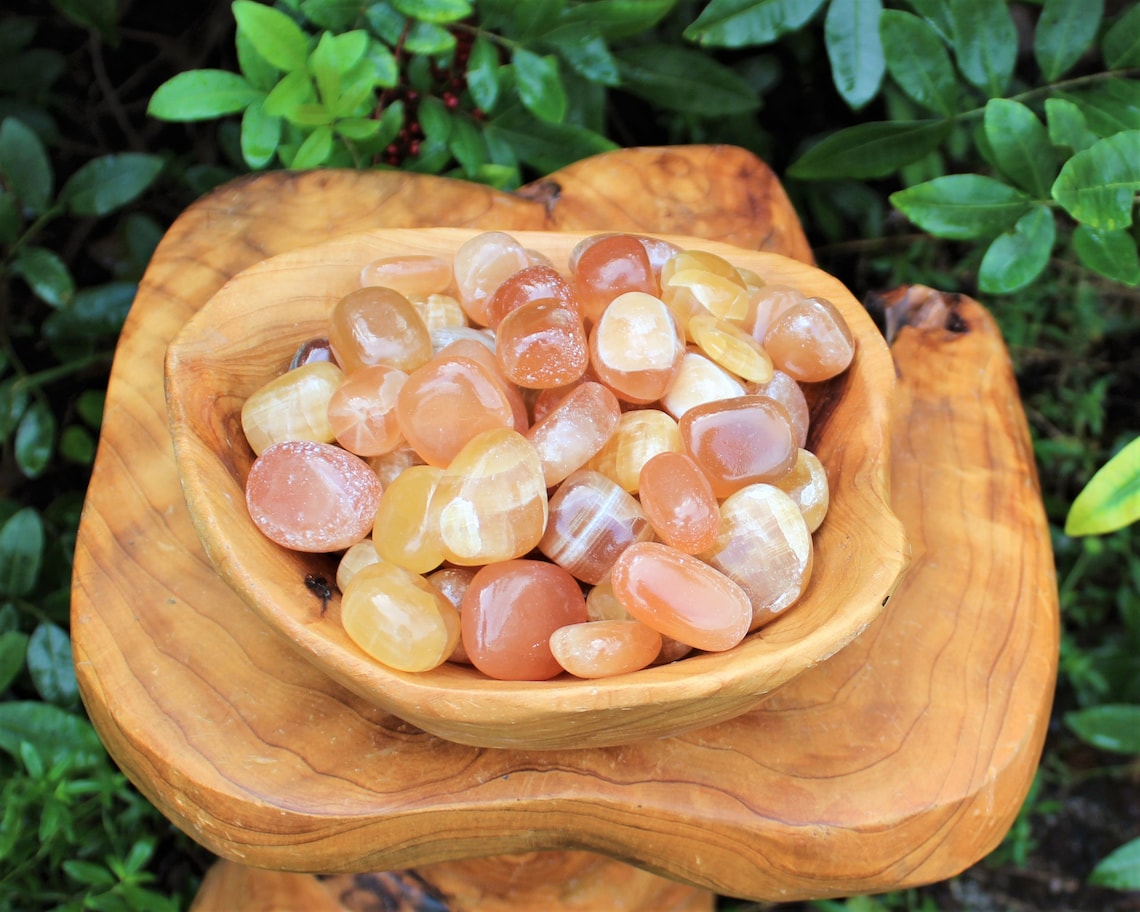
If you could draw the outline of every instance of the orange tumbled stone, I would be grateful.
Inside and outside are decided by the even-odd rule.
[[[404,438],[428,464],[446,467],[470,440],[483,431],[514,426],[514,411],[499,381],[489,369],[469,358],[442,354],[410,374],[400,391],[397,403],[397,419]]]
[[[400,370],[382,364],[356,370],[347,376],[342,384],[334,391],[328,403],[328,420],[338,443],[346,449],[361,456],[374,456],[393,450],[400,442],[402,437],[396,417],[396,406],[398,395],[408,375]]]
[[[603,311],[615,297],[628,292],[639,292],[656,296],[659,292],[659,286],[644,245],[634,235],[614,234],[602,238],[583,249],[573,264],[574,287],[583,317],[587,322],[596,322]]]
[[[821,382],[839,374],[848,367],[854,356],[854,338],[844,318],[831,302],[823,298],[813,297],[791,307],[779,315],[768,327],[763,343],[775,366],[800,382]]]
[[[460,610],[463,596],[478,568],[470,567],[445,567],[426,575],[426,580]],[[447,661],[461,664],[472,665],[460,637]]]
[[[373,544],[378,555],[386,560],[418,573],[427,573],[443,563],[444,558],[437,544],[429,517],[429,504],[435,488],[443,474],[443,469],[428,465],[409,467],[383,489],[373,526]]]
[[[246,439],[255,454],[259,454],[273,444],[288,441],[306,440],[330,444],[336,437],[328,415],[328,405],[335,391],[344,382],[344,373],[332,363],[319,361],[304,365],[275,377],[251,394],[241,406],[241,423]]]
[[[414,672],[428,671],[447,661],[460,637],[461,629],[458,611],[446,598],[420,575],[386,561],[381,560],[362,568],[352,577],[341,596],[341,620],[347,634],[360,648],[382,664],[401,671]]]
[[[430,505],[433,527],[439,547],[446,560],[459,565],[473,566],[520,557],[534,548],[542,537],[547,523],[548,500],[540,460],[532,444],[512,428],[500,428],[479,433],[457,454],[438,481]]]
[[[603,580],[620,554],[634,542],[646,540],[652,537],[652,529],[638,501],[609,478],[596,472],[580,470],[570,475],[559,487],[550,500],[547,526],[538,546],[541,552],[583,582],[594,584]]]
[[[464,648],[473,665],[489,677],[504,680],[546,680],[560,674],[562,668],[552,654],[549,643],[551,634],[563,626],[586,622],[585,601],[578,583],[568,572],[553,564],[532,560],[509,560],[482,567],[476,572],[463,596],[460,610]]]
[[[438,256],[409,254],[379,258],[365,265],[361,271],[361,285],[389,287],[410,298],[442,293],[448,290],[453,281],[451,263],[446,259]]]
[[[620,405],[609,389],[598,383],[587,381],[575,387],[540,421],[530,428],[527,435],[539,454],[547,487],[555,486],[597,453],[613,435],[621,419]]]
[[[747,633],[752,617],[752,607],[747,595],[736,583],[698,558],[658,542],[639,542],[628,547],[614,564],[611,579],[615,594],[632,616],[666,636],[706,651],[722,651],[737,645]]]
[[[413,304],[396,290],[380,287],[366,287],[348,294],[333,307],[329,325],[329,342],[338,363],[347,374],[362,367],[381,364],[410,372],[428,361],[432,355],[429,330]]]
[[[680,420],[679,427],[684,449],[700,467],[708,478],[717,497],[721,499],[750,483],[775,481],[791,470],[798,450],[787,411],[774,400],[761,396],[742,396],[691,408]]]
[[[518,241],[505,232],[491,231],[481,233],[464,242],[457,250],[453,262],[453,267],[459,302],[470,319],[478,325],[489,325],[487,310],[490,300],[502,282],[531,264],[528,254]]]
[[[662,452],[653,457],[643,466],[640,477],[639,499],[643,510],[657,535],[667,544],[687,553],[696,554],[710,547],[715,543],[720,521],[719,507],[711,485],[699,466],[686,454],[674,452]]]
[[[372,469],[359,457],[335,445],[307,441],[288,441],[270,446],[252,463],[246,483],[246,501],[251,518],[260,531],[277,544],[294,550],[308,552],[330,552],[345,549],[369,534],[381,494],[381,484]]]
[[[784,285],[766,285],[751,290],[749,313],[743,322],[755,340],[763,343],[770,324],[787,309],[802,302],[806,299],[805,295],[797,289]]]
[[[486,308],[487,326],[496,327],[510,313],[523,305],[539,301],[546,301],[561,305],[577,312],[578,303],[571,287],[558,271],[549,266],[537,265],[527,267],[511,275],[500,284],[488,302]]]
[[[575,309],[552,300],[536,300],[524,304],[513,310],[502,319],[497,328],[497,356],[503,372],[508,380],[520,386],[535,389],[564,386],[580,378],[589,364],[587,340],[580,316]]]
[[[659,409],[647,408],[623,412],[617,428],[601,449],[583,467],[604,474],[632,494],[638,491],[641,469],[647,461],[659,452],[682,450],[682,442],[677,421],[667,413]]]
[[[478,331],[484,334],[483,341],[474,337],[458,338],[452,341],[437,353],[437,357],[465,357],[482,365],[497,382],[503,394],[511,405],[513,420],[513,427],[521,433],[525,433],[529,425],[528,411],[522,390],[508,379],[495,352],[493,344],[487,345],[485,331]]]
[[[809,451],[801,448],[798,452],[796,461],[791,471],[774,484],[789,495],[799,508],[807,524],[809,532],[815,532],[822,523],[828,510],[830,501],[829,484],[825,468],[817,456]]]
[[[798,447],[805,447],[810,427],[810,412],[806,397],[798,382],[782,371],[775,370],[771,379],[765,383],[746,383],[746,392],[751,395],[761,395],[775,400],[785,407],[792,425]]]
[[[773,485],[755,484],[743,488],[724,500],[721,506],[721,522],[716,544],[699,557],[736,582],[746,593],[752,607],[751,630],[761,626],[797,601],[807,587],[813,563],[813,542],[805,520],[797,505],[788,495]]]
[[[342,555],[337,565],[335,580],[337,587],[342,593],[347,586],[352,577],[364,567],[378,562],[380,558],[373,545],[371,538],[365,538],[349,547]]]
[[[618,397],[632,403],[646,404],[656,401],[665,393],[677,371],[684,353],[684,344],[675,319],[667,305],[660,298],[641,292],[629,292],[616,297],[601,314],[589,335],[590,363],[599,379],[612,389]]]
[[[574,676],[589,679],[607,677],[632,672],[648,666],[656,659],[661,649],[662,636],[656,631],[637,620],[605,620],[568,625],[557,630],[550,636],[550,649],[561,667]]]

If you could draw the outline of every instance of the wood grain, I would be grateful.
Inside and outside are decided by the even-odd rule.
[[[1058,633],[1055,580],[1026,428],[1001,338],[981,307],[962,300],[953,323],[901,330],[894,346],[902,394],[896,399],[892,500],[915,544],[914,566],[878,621],[849,647],[782,688],[759,709],[731,721],[665,740],[591,750],[543,752],[482,749],[440,740],[379,710],[299,658],[220,581],[197,541],[175,470],[161,387],[163,353],[177,330],[226,279],[247,265],[311,240],[314,224],[327,236],[389,224],[451,223],[508,228],[540,227],[546,210],[537,202],[512,200],[446,183],[426,194],[409,175],[334,173],[271,176],[224,188],[187,210],[160,245],[126,324],[109,385],[105,422],[76,550],[72,626],[77,671],[86,707],[115,760],[166,815],[197,840],[225,858],[283,871],[344,872],[395,870],[457,859],[559,849],[587,850],[729,895],[778,900],[880,891],[946,878],[980,858],[1002,838],[1029,786],[1044,736],[1056,666]],[[641,158],[660,161],[662,150],[627,150],[635,175]],[[708,149],[668,151],[706,161]],[[554,210],[573,195],[568,181]]]
[[[794,606],[730,651],[706,654],[604,680],[583,680],[564,675],[552,681],[506,682],[489,679],[469,666],[447,663],[429,672],[402,673],[376,663],[354,644],[341,626],[339,592],[326,605],[306,590],[307,576],[335,576],[335,563],[326,555],[288,551],[273,544],[256,528],[244,506],[244,485],[254,456],[242,437],[240,410],[245,398],[281,372],[300,344],[327,331],[328,315],[338,299],[358,287],[361,266],[379,257],[399,254],[452,256],[476,231],[443,229],[392,229],[354,234],[264,260],[230,280],[183,328],[168,348],[166,389],[176,458],[194,525],[218,573],[268,623],[334,679],[383,708],[444,739],[487,747],[541,749],[596,747],[671,735],[727,719],[755,707],[765,694],[839,650],[877,617],[904,567],[907,550],[902,528],[887,502],[890,404],[896,377],[885,342],[865,310],[835,278],[798,260],[677,235],[657,235],[688,249],[698,244],[771,282],[832,300],[858,340],[852,366],[824,388],[813,421],[811,447],[827,468],[831,495],[827,520],[814,536],[814,561],[809,588]],[[512,236],[564,267],[574,246],[588,234],[514,231]]]

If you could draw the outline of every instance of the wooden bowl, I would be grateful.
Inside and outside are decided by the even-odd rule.
[[[809,587],[799,602],[730,651],[692,655],[676,662],[609,679],[581,680],[565,676],[542,682],[492,681],[470,667],[448,663],[425,674],[387,669],[361,651],[342,630],[336,592],[326,608],[306,585],[307,576],[335,577],[336,556],[290,552],[267,540],[252,523],[244,502],[244,482],[254,457],[243,436],[239,410],[249,394],[285,369],[300,342],[326,334],[327,317],[336,300],[358,287],[361,266],[377,257],[401,254],[451,254],[476,231],[440,228],[378,230],[344,237],[268,259],[235,276],[189,321],[167,349],[166,392],[175,455],[189,510],[203,546],[218,573],[267,624],[292,642],[303,657],[370,702],[441,738],[478,746],[524,749],[553,749],[607,746],[672,735],[732,718],[757,706],[769,692],[843,648],[879,615],[905,567],[907,549],[903,529],[889,507],[889,405],[896,382],[886,344],[863,309],[837,279],[799,261],[694,238],[665,236],[682,247],[708,250],[775,282],[828,298],[842,311],[858,341],[853,365],[843,375],[809,390],[814,415],[809,445],[826,465],[831,489],[830,513],[815,535],[815,563]],[[542,251],[561,269],[583,234],[512,231],[524,246]]]

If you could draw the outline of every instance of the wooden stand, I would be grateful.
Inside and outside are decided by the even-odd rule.
[[[187,516],[170,446],[162,389],[164,348],[181,325],[231,275],[262,258],[343,233],[376,227],[440,225],[684,233],[811,259],[799,223],[771,171],[743,150],[721,147],[627,150],[580,162],[516,196],[438,178],[392,173],[328,172],[265,175],[230,184],[193,205],[173,224],[156,253],[124,329],[109,386],[104,427],[76,549],[72,631],[78,677],[86,707],[111,754],[154,805],[191,836],[230,862],[213,869],[194,908],[353,909],[380,883],[410,883],[436,904],[401,908],[566,909],[614,908],[695,910],[712,908],[712,893],[779,901],[882,891],[945,879],[996,847],[1014,819],[1036,768],[1049,715],[1058,647],[1056,584],[1028,435],[1004,345],[981,306],[914,287],[887,302],[900,329],[893,349],[900,375],[893,444],[892,501],[912,543],[912,566],[880,619],[851,645],[776,692],[754,713],[684,736],[614,748],[561,752],[491,751],[440,741],[372,707],[323,676],[254,617],[213,572]],[[413,873],[325,879],[252,869],[332,874],[417,868]]]

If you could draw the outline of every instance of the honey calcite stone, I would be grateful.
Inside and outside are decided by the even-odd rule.
[[[461,245],[456,252],[453,265],[458,300],[472,322],[484,327],[490,323],[487,311],[491,298],[502,283],[514,274],[531,265],[528,254],[518,241],[505,232],[491,231],[478,234]]]
[[[825,467],[814,453],[802,448],[798,450],[796,461],[791,471],[776,483],[779,488],[789,495],[799,508],[807,524],[809,531],[815,533],[825,518],[830,504],[830,489]]]
[[[409,376],[402,371],[382,364],[358,369],[347,376],[329,399],[327,409],[328,421],[334,432],[337,442],[346,449],[361,456],[376,456],[392,450],[401,442],[402,437],[396,416],[396,406],[399,392]]]
[[[282,547],[304,552],[331,552],[345,549],[369,535],[381,495],[381,485],[376,475],[365,461],[337,446],[309,441],[289,441],[272,445],[253,461],[246,483],[246,501],[251,518],[260,531]]]
[[[432,354],[430,332],[413,304],[393,288],[365,287],[346,295],[333,307],[329,323],[329,341],[337,362],[347,374],[362,367],[381,364],[409,372],[427,362]]]
[[[550,637],[559,627],[586,622],[585,600],[578,583],[566,570],[544,561],[519,559],[505,561],[480,568],[469,583],[461,602],[462,639],[467,656],[475,667],[490,677],[502,680],[547,680],[561,673],[562,667],[551,652]]]
[[[763,343],[775,366],[800,382],[821,382],[839,374],[847,368],[853,359],[855,342],[851,331],[843,317],[831,302],[823,298],[812,297],[790,307],[773,320],[766,332]]]
[[[505,316],[498,326],[497,347],[498,360],[507,379],[518,386],[535,389],[564,386],[582,377],[589,363],[587,339],[580,316],[575,309],[551,300],[536,300],[522,305]]]
[[[709,651],[723,651],[737,645],[748,632],[753,612],[748,596],[739,585],[700,559],[659,542],[639,542],[627,548],[614,565],[611,577],[614,593],[631,615],[662,634],[698,649]]]
[[[574,676],[589,679],[607,677],[632,672],[648,666],[656,659],[661,649],[662,638],[658,632],[636,620],[607,620],[568,625],[557,630],[550,636],[550,649],[561,667]]]
[[[532,444],[513,428],[500,428],[479,433],[459,452],[441,476],[432,495],[430,506],[432,529],[445,560],[463,566],[477,566],[521,557],[538,545],[546,527],[548,515],[547,493],[540,459]]]
[[[474,436],[487,430],[513,427],[514,410],[497,377],[485,366],[469,358],[441,354],[410,374],[400,391],[396,411],[398,423],[405,439],[428,464],[445,468]]]
[[[597,584],[605,578],[619,555],[631,544],[652,538],[653,531],[637,499],[603,474],[587,470],[578,470],[564,480],[550,500],[547,527],[538,545],[541,552],[576,578],[588,584]]]
[[[659,285],[645,246],[633,235],[613,234],[601,238],[577,251],[571,262],[575,290],[583,318],[590,323],[596,323],[603,312],[616,297],[626,293],[635,292],[656,296],[659,292]]]
[[[510,313],[526,304],[541,301],[557,304],[578,312],[578,302],[569,284],[552,266],[537,265],[527,267],[512,275],[502,282],[488,301],[486,315],[489,326],[497,328],[502,320]]]
[[[696,554],[709,548],[715,543],[720,524],[720,510],[711,485],[699,466],[686,454],[674,452],[664,452],[656,455],[646,463],[641,472],[639,498],[642,508],[658,537],[666,543],[687,553]]]
[[[275,443],[304,440],[330,444],[336,437],[328,415],[329,401],[345,379],[343,371],[333,363],[318,361],[288,371],[270,380],[246,399],[241,410],[241,422],[246,439],[255,454],[259,454]]]
[[[746,592],[751,605],[750,630],[758,628],[795,603],[807,587],[813,563],[813,541],[803,514],[791,497],[773,485],[755,484],[746,487],[725,499],[721,505],[721,521],[716,544],[700,555],[701,559],[733,580]]]
[[[661,409],[647,408],[623,412],[616,430],[595,456],[588,460],[584,468],[600,472],[613,480],[629,493],[638,493],[641,469],[649,459],[662,451],[682,451],[682,440],[677,420]]]
[[[453,604],[420,575],[386,561],[380,560],[362,568],[351,578],[342,594],[341,605],[341,621],[348,636],[363,650],[382,664],[401,671],[422,672],[439,666],[451,655],[461,636],[461,625],[458,611]]]
[[[373,525],[373,543],[378,556],[414,572],[424,574],[433,570],[443,563],[444,557],[437,544],[429,514],[429,503],[444,470],[433,465],[411,466],[399,475],[383,490]]]
[[[365,265],[361,271],[361,286],[381,286],[391,288],[410,298],[421,297],[446,292],[452,284],[453,279],[451,265],[448,259],[430,255],[409,255],[403,255],[379,258]]]
[[[684,343],[670,308],[660,298],[641,292],[628,292],[613,299],[601,314],[589,335],[590,364],[599,379],[612,389],[619,398],[635,404],[648,404],[660,399],[672,381],[684,353]]]
[[[797,450],[795,437],[786,410],[774,400],[761,396],[742,396],[736,398],[707,403],[690,409],[680,420],[679,427],[684,449],[701,468],[709,480],[717,497],[724,498],[748,484],[775,481],[790,471],[795,461]]]
[[[575,387],[547,414],[526,433],[539,454],[547,487],[553,487],[563,481],[569,474],[582,466],[601,449],[617,429],[621,419],[620,406],[614,394],[601,384],[587,381]]]
[[[797,447],[801,448],[806,447],[811,419],[810,410],[804,393],[798,382],[782,371],[774,370],[772,378],[767,383],[749,383],[744,387],[748,395],[761,395],[775,400],[784,406],[792,425]]]

